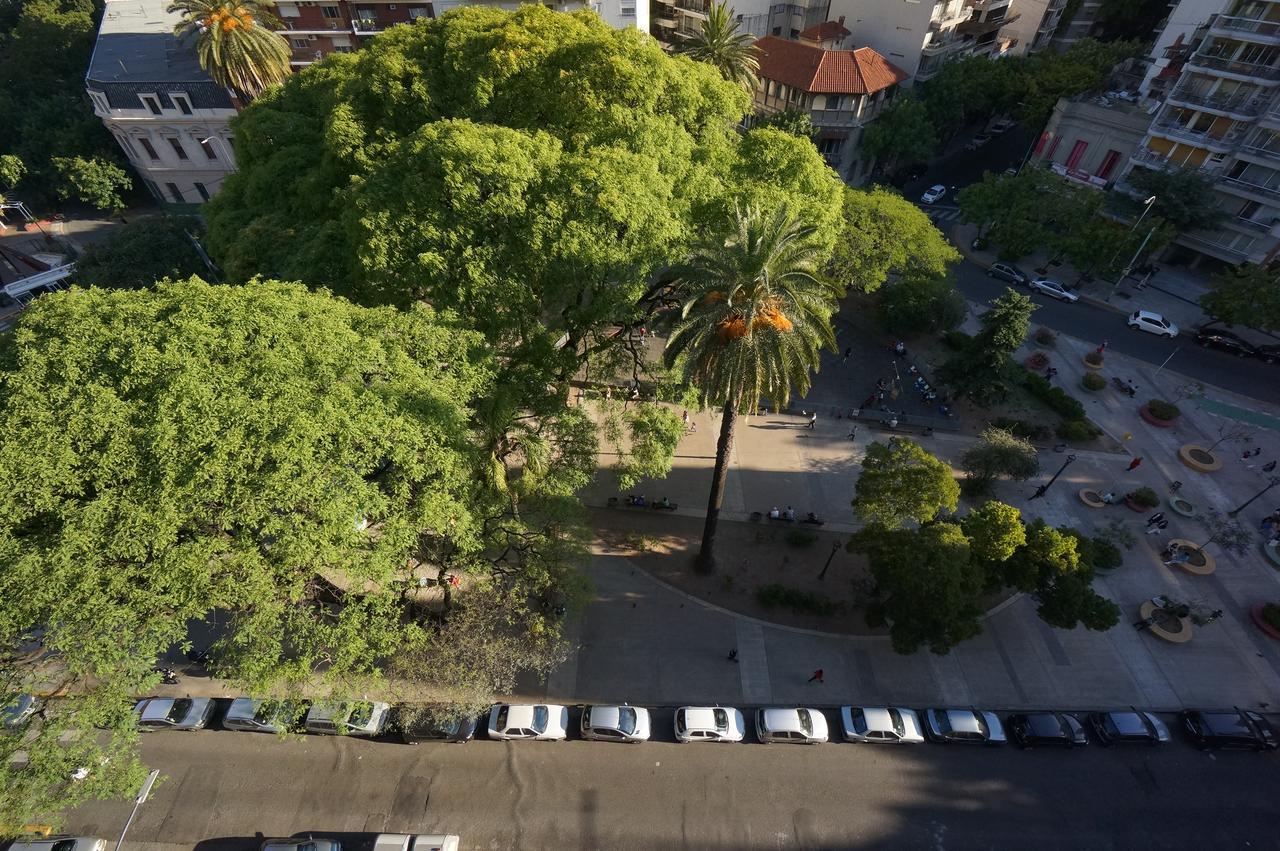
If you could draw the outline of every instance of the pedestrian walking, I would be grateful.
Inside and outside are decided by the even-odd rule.
[[[1261,467],[1261,471],[1265,473],[1270,473],[1276,469],[1277,465],[1276,460],[1272,460],[1266,464]]]
[[[824,684],[824,670],[820,668],[814,671],[808,682],[812,682],[816,681],[820,684]]]
[[[856,439],[858,427],[856,424],[850,426],[850,429],[848,435],[848,439],[852,440]]]
[[[845,349],[842,362],[847,362],[850,357],[852,353],[852,347],[850,346]]]
[[[1131,472],[1138,468],[1141,464],[1143,459],[1140,456],[1133,459],[1128,466],[1127,471]]]
[[[809,419],[806,427],[811,430],[815,428],[816,420],[817,417],[816,412],[809,414]]]
[[[1109,344],[1108,340],[1104,339],[1095,352],[1100,355],[1104,354]]]
[[[737,648],[732,648],[728,653],[727,657],[728,661],[737,662],[738,651]]]

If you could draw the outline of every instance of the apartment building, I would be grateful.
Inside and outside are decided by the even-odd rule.
[[[1011,17],[1007,25],[1002,31],[1002,35],[1007,36],[1011,40],[1010,50],[1013,55],[1022,55],[1038,52],[1049,47],[1061,23],[1064,11],[1068,4],[1068,0],[1016,0],[1016,15]]]
[[[1127,97],[1113,93],[1109,95],[1086,94],[1072,99],[1060,99],[1035,147],[1032,161],[1072,181],[1099,189],[1107,188],[1122,174],[1128,171],[1128,162],[1141,148],[1152,118],[1135,96]]]
[[[1211,231],[1179,234],[1176,242],[1185,252],[1227,263],[1266,263],[1280,258],[1280,2],[1245,0],[1218,1],[1216,11],[1208,12],[1204,0],[1184,0],[1175,11],[1156,46],[1162,51],[1143,83],[1146,93],[1157,98],[1158,108],[1139,149],[1131,157],[1131,169],[1193,168],[1212,180],[1219,205],[1227,215],[1222,225]],[[1204,15],[1193,25],[1194,14]]]
[[[228,121],[237,113],[237,105],[227,90],[217,84],[201,69],[191,43],[182,43],[172,34],[180,16],[166,12],[168,0],[106,0],[98,36],[86,76],[86,88],[96,114],[111,132],[151,193],[161,202],[197,204],[209,199],[236,167]]]
[[[868,46],[852,50],[831,49],[823,45],[839,43],[848,37],[848,30],[827,28],[808,30],[804,41],[794,41],[775,36],[765,36],[755,43],[760,56],[759,83],[755,93],[756,113],[773,114],[791,109],[807,112],[819,134],[817,145],[828,164],[850,183],[859,184],[865,180],[871,164],[858,156],[858,143],[863,130],[891,101],[909,75]]]
[[[469,5],[486,5],[511,11],[520,7],[520,2],[472,2],[468,0],[444,0],[440,2],[389,2],[385,0],[276,0],[274,7],[285,28],[278,32],[289,40],[294,67],[304,66],[334,52],[352,52],[393,25],[409,23],[422,18],[434,18],[454,8]],[[650,24],[649,0],[571,0],[571,2],[545,2],[547,7],[557,11],[568,12],[589,9],[597,12],[606,23],[618,28],[634,27],[648,33]],[[677,0],[682,3],[701,6],[696,0]]]

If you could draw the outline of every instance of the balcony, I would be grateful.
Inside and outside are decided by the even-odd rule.
[[[1210,34],[1268,44],[1280,44],[1280,23],[1251,18],[1220,15],[1215,15],[1210,22]]]
[[[1017,21],[1021,16],[1019,12],[996,20],[989,20],[979,21],[971,20],[963,22],[956,27],[956,31],[966,36],[977,37],[996,31],[1007,25]]]
[[[1231,263],[1237,263],[1249,259],[1249,254],[1244,251],[1218,243],[1203,236],[1189,233],[1181,233],[1174,240],[1179,243],[1219,258]]]
[[[811,121],[816,128],[850,128],[861,124],[864,118],[860,118],[855,110],[841,109],[810,109],[810,115]]]
[[[699,0],[675,0],[674,4],[675,8],[685,12],[691,13],[704,19],[708,17],[708,12],[706,3]]]
[[[975,0],[967,4],[967,8],[980,12],[987,11],[998,8],[1007,7],[1011,4],[1011,0]]]
[[[1218,179],[1218,187],[1255,199],[1259,199],[1273,203],[1280,202],[1280,187],[1269,187],[1256,184],[1239,178],[1223,176]]]
[[[1231,59],[1219,56],[1210,56],[1200,52],[1194,52],[1186,59],[1189,70],[1232,75],[1237,78],[1246,79],[1264,85],[1280,82],[1280,67],[1264,64]]]
[[[1249,144],[1242,144],[1236,153],[1280,163],[1280,148],[1273,149],[1262,146],[1257,146]]]
[[[1193,107],[1213,112],[1242,120],[1253,118],[1260,114],[1266,108],[1266,99],[1254,94],[1244,97],[1202,93],[1186,86],[1181,86],[1174,89],[1168,96],[1169,102]]]
[[[1233,150],[1241,135],[1241,131],[1233,129],[1218,137],[1213,136],[1206,132],[1192,130],[1176,122],[1170,121],[1158,121],[1151,125],[1150,133],[1176,141],[1184,142],[1216,152],[1227,153]]]
[[[1266,235],[1270,233],[1272,226],[1266,223],[1246,218],[1235,216],[1229,216],[1223,221],[1227,226],[1236,228],[1243,232],[1253,235],[1254,234]]]
[[[383,32],[390,25],[373,19],[357,18],[352,20],[352,29],[355,34],[375,34]]]
[[[1130,157],[1130,161],[1137,165],[1164,171],[1193,170],[1205,175],[1213,175],[1221,171],[1223,167],[1221,163],[1196,166],[1177,161],[1146,148],[1140,148]]]

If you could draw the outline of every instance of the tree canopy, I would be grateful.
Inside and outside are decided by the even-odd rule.
[[[959,465],[967,474],[967,493],[978,494],[986,492],[997,478],[1006,477],[1019,481],[1023,481],[1037,474],[1039,470],[1036,449],[1029,441],[1001,428],[989,427],[982,432],[980,442],[964,452]]]
[[[1036,306],[1029,297],[1008,287],[1005,294],[990,301],[988,311],[980,317],[981,330],[969,340],[964,349],[943,364],[938,373],[939,379],[959,395],[968,397],[981,405],[989,405],[1006,399],[1012,382],[1022,374],[1010,357],[1025,340],[1029,327],[1029,319]]]
[[[1134,168],[1126,178],[1129,184],[1145,196],[1155,196],[1151,212],[1168,221],[1177,231],[1213,228],[1226,215],[1219,206],[1212,182],[1195,169],[1164,169]]]
[[[75,280],[80,284],[111,289],[137,289],[149,287],[165,278],[177,280],[197,275],[208,276],[208,270],[188,234],[199,235],[202,231],[199,219],[187,216],[156,215],[134,220],[113,230],[105,241],[91,244],[76,262]]]
[[[1224,269],[1212,277],[1209,290],[1200,300],[1201,305],[1213,318],[1230,325],[1236,324],[1272,332],[1280,331],[1280,271],[1261,265],[1248,264]]]
[[[842,224],[827,272],[832,281],[843,289],[866,293],[879,289],[892,275],[914,280],[943,278],[947,273],[949,266],[960,259],[960,255],[931,221],[926,213],[897,193],[880,187],[868,190],[844,189]]]
[[[892,172],[896,167],[928,160],[933,154],[938,144],[935,126],[924,103],[910,94],[901,94],[864,130],[859,146],[863,155],[883,162],[886,171]]]
[[[862,464],[862,471],[856,483],[853,505],[856,513],[864,522],[896,529],[909,522],[920,524],[930,522],[941,512],[953,512],[958,502],[959,487],[952,475],[951,468],[914,442],[903,438],[892,438],[887,444],[874,442],[868,446]]]

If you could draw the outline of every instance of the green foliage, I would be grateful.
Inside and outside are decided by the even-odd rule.
[[[1159,497],[1152,488],[1143,486],[1125,495],[1127,499],[1144,508],[1152,508],[1159,505]]]
[[[1150,399],[1147,404],[1147,409],[1150,414],[1156,418],[1161,420],[1168,421],[1175,419],[1181,414],[1180,409],[1174,404],[1161,399]]]
[[[1087,353],[1084,357],[1084,361],[1088,364],[1094,367],[1101,367],[1105,361],[1103,355],[1095,350]]]
[[[1030,316],[1036,305],[1026,296],[1008,287],[1005,294],[991,301],[988,310],[980,319],[981,329],[963,352],[958,353],[944,363],[938,373],[938,378],[958,395],[970,398],[977,404],[987,406],[1003,401],[1008,395],[1011,382],[1027,373],[1011,363],[1010,356],[1024,341],[1028,332]]]
[[[956,330],[951,330],[945,332],[942,336],[943,343],[950,349],[957,352],[967,351],[971,343],[973,338],[969,335],[962,331]]]
[[[959,523],[970,543],[971,557],[987,565],[994,565],[1008,560],[1021,547],[1026,544],[1026,533],[1018,508],[996,501],[988,501],[965,516]]]
[[[930,120],[928,108],[917,98],[907,93],[900,93],[863,132],[859,145],[863,155],[886,163],[886,171],[892,171],[895,166],[925,161],[931,158],[938,144],[935,124]]]
[[[1038,326],[1034,333],[1034,339],[1037,344],[1048,347],[1053,345],[1056,341],[1056,334],[1050,329],[1044,326]]]
[[[1095,392],[1104,389],[1106,385],[1106,381],[1102,376],[1095,372],[1088,372],[1082,378],[1082,385],[1088,390]]]
[[[10,154],[0,155],[0,185],[10,189],[19,184],[27,173],[27,169],[20,157]]]
[[[1086,415],[1082,404],[1059,387],[1054,385],[1042,376],[1029,372],[1025,376],[1023,384],[1030,394],[1065,420],[1083,420]]]
[[[798,137],[814,142],[818,139],[819,131],[813,124],[810,114],[806,111],[790,108],[776,113],[757,115],[753,121],[752,126],[758,128],[774,128]]]
[[[1211,278],[1209,292],[1201,297],[1200,302],[1205,311],[1218,320],[1231,325],[1237,324],[1272,332],[1280,331],[1280,271],[1253,263],[1223,269]]]
[[[932,455],[915,442],[901,438],[893,438],[886,444],[875,442],[869,445],[862,463],[862,471],[856,483],[853,504],[855,513],[863,522],[895,529],[909,522],[920,524],[931,522],[940,512],[953,512],[958,504],[959,488],[949,466]]]
[[[676,447],[685,433],[685,426],[681,418],[671,410],[653,404],[643,404],[626,410],[622,417],[626,427],[630,452],[624,452],[618,447],[619,460],[615,466],[620,490],[629,490],[643,479],[663,479],[670,471]]]
[[[63,181],[57,192],[62,199],[72,198],[106,212],[117,213],[125,207],[123,193],[132,188],[132,180],[124,169],[107,159],[99,157],[90,158],[76,157],[54,157],[50,162]]]
[[[1210,537],[1204,543],[1199,545],[1197,549],[1203,549],[1211,544],[1217,544],[1220,549],[1238,556],[1245,554],[1254,543],[1255,539],[1253,531],[1236,519],[1225,513],[1215,510],[1211,510],[1196,517],[1205,525]]]
[[[777,607],[788,608],[797,613],[802,614],[830,615],[838,613],[842,608],[841,604],[826,599],[812,592],[774,583],[764,585],[757,589],[756,597],[759,604],[768,610]]]
[[[1075,538],[1080,563],[1095,571],[1112,571],[1123,564],[1123,555],[1119,547],[1106,536],[1088,537],[1073,529],[1064,529],[1063,532]]]
[[[1043,425],[1009,417],[1000,417],[991,422],[994,427],[1005,430],[1019,437],[1031,439],[1045,439],[1053,435],[1053,430]]]
[[[1082,442],[1092,440],[1102,435],[1102,430],[1086,418],[1078,420],[1065,420],[1055,429],[1055,433],[1064,440]]]
[[[251,0],[174,0],[165,11],[179,14],[181,18],[174,31],[180,39],[196,35],[196,53],[201,66],[220,86],[234,89],[246,99],[252,99],[268,88],[284,81],[291,72],[291,51],[289,43],[276,31],[284,28],[284,24],[271,10],[271,5]]]
[[[1036,448],[1025,438],[1019,437],[1004,429],[989,427],[982,432],[980,443],[965,451],[960,460],[960,466],[968,476],[975,493],[985,492],[993,481],[1003,476],[1018,481],[1024,481],[1040,472]]]
[[[881,322],[888,331],[900,336],[947,333],[963,322],[968,312],[968,304],[950,277],[930,277],[908,276],[896,280],[879,290],[877,304]]]
[[[866,191],[846,187],[843,193],[843,222],[827,272],[831,280],[841,288],[865,293],[877,290],[892,276],[918,282],[942,278],[960,256],[922,210],[896,193],[877,187]]]
[[[966,187],[956,195],[963,220],[980,226],[986,239],[999,248],[1001,259],[1015,260],[1048,246],[1064,251],[1074,246],[1074,235],[1082,224],[1094,220],[1102,201],[1101,193],[1074,186],[1052,172],[1027,166],[1015,175],[985,174],[982,181]]]
[[[106,241],[90,245],[77,261],[75,279],[80,285],[119,289],[138,289],[148,287],[165,278],[180,279],[207,272],[207,268],[187,234],[199,235],[201,231],[199,220],[194,217],[159,215],[134,220],[114,230]]]
[[[754,46],[755,38],[750,33],[741,30],[741,23],[726,0],[719,0],[712,4],[698,31],[682,39],[677,48],[678,52],[714,67],[728,81],[740,86],[748,92],[755,89],[759,67],[758,51]]]
[[[1077,545],[1081,537],[1074,530],[1049,528],[1040,518],[1027,525],[1027,543],[999,568],[1000,580],[1025,592],[1033,593],[1039,602],[1037,611],[1046,623],[1062,629],[1073,629],[1079,624],[1091,630],[1105,630],[1115,626],[1119,619],[1120,607],[1093,591],[1094,566],[1082,558]]]
[[[1219,207],[1212,182],[1195,169],[1160,169],[1134,168],[1125,180],[1145,197],[1156,196],[1152,210],[1169,223],[1178,231],[1212,228],[1222,220],[1225,214]]]

